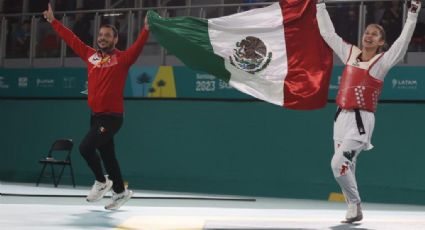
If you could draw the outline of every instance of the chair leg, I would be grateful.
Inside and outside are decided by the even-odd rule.
[[[71,176],[74,189],[76,187],[75,182],[74,175],[73,171],[72,164],[68,165],[70,166]]]
[[[61,170],[58,178],[56,182],[56,185],[59,185],[60,181],[64,171],[66,165],[63,165],[62,169]]]
[[[57,187],[56,179],[55,176],[53,164],[50,164],[51,168],[52,174],[53,179],[54,187]]]
[[[44,173],[44,171],[46,167],[46,165],[48,164],[44,163],[43,167],[39,176],[36,183],[36,186],[38,186],[41,179]]]

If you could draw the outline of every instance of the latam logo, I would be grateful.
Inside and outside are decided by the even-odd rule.
[[[416,90],[418,86],[418,84],[417,80],[401,79],[403,80],[393,79],[392,82],[392,88],[394,89],[411,90]]]

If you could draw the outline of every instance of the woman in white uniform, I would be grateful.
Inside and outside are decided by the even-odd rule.
[[[385,31],[380,25],[374,24],[368,25],[363,35],[361,48],[345,42],[336,33],[323,0],[319,0],[317,6],[317,18],[320,31],[323,38],[345,65],[336,101],[338,108],[335,116],[334,131],[334,153],[331,164],[333,173],[346,199],[348,208],[344,222],[349,223],[362,220],[361,201],[355,176],[356,159],[361,151],[372,149],[371,139],[375,122],[375,112],[385,76],[389,70],[401,60],[406,52],[416,25],[417,18],[421,5],[420,0],[413,0],[411,4],[406,22],[400,36],[387,52],[383,52],[383,48],[386,44],[385,39]]]

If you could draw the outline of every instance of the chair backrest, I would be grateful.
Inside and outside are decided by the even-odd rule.
[[[58,139],[53,143],[49,152],[49,156],[52,156],[52,152],[55,151],[67,151],[68,153],[69,154],[65,157],[68,159],[73,147],[73,143],[72,139]]]

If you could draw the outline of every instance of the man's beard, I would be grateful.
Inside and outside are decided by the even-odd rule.
[[[104,53],[108,53],[108,54],[112,53],[113,49],[115,48],[113,44],[110,45],[103,48],[100,47],[98,43],[97,45],[99,49],[100,50]]]

